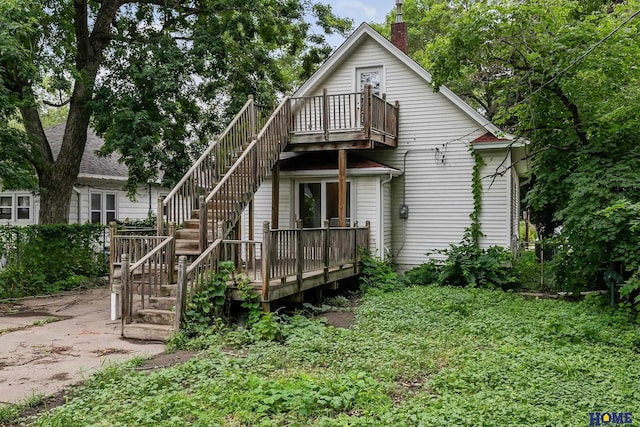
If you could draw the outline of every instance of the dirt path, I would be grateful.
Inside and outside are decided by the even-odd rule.
[[[106,287],[84,291],[73,292],[53,297],[28,299],[15,304],[0,304],[0,403],[14,403],[33,394],[50,395],[84,379],[92,372],[112,362],[125,360],[137,356],[148,357],[164,352],[164,343],[134,342],[120,338],[120,321],[109,321],[109,292]]]

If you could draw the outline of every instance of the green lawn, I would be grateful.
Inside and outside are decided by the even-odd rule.
[[[289,426],[589,426],[589,412],[631,412],[640,421],[640,331],[637,324],[630,323],[620,314],[612,314],[594,298],[580,303],[545,300],[526,300],[516,295],[495,291],[437,287],[419,287],[365,298],[357,310],[356,324],[349,330],[337,329],[295,317],[283,343],[262,341],[223,351],[216,343],[195,359],[183,365],[148,373],[135,371],[132,365],[110,367],[90,379],[85,389],[68,404],[38,418],[38,426]]]

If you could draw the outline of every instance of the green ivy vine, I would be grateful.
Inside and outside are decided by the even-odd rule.
[[[468,230],[469,237],[474,247],[479,247],[480,237],[482,237],[480,218],[482,198],[482,184],[480,174],[481,168],[486,164],[479,153],[471,147],[469,151],[474,159],[474,164],[472,172],[472,182],[471,186],[473,198],[473,210],[470,214],[471,224]]]

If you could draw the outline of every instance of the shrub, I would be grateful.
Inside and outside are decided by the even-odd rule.
[[[465,239],[460,245],[450,245],[449,249],[440,252],[448,257],[441,266],[439,282],[446,285],[491,288],[498,287],[504,289],[511,289],[517,286],[517,279],[512,272],[512,255],[509,250],[498,246],[493,246],[486,249],[480,249]]]
[[[433,259],[405,273],[400,282],[416,285],[429,285],[434,284],[467,287],[514,289],[519,285],[520,274],[532,274],[531,258],[528,254],[521,264],[514,260],[512,254],[508,249],[497,246],[493,246],[486,249],[481,249],[474,245],[467,236],[459,245],[450,245],[449,249],[442,250],[436,252],[445,256],[444,260]]]
[[[79,225],[75,224],[59,224],[55,225],[39,225],[23,227],[9,226],[0,226],[0,256],[5,264],[4,269],[0,270],[0,297],[5,298],[44,294],[75,288],[87,278],[100,277],[107,273],[107,265],[103,248],[103,226],[94,224]]]
[[[513,272],[518,281],[520,287],[533,290],[541,288],[540,277],[541,275],[540,264],[534,251],[522,251],[514,259],[513,268]]]
[[[362,254],[362,268],[359,280],[361,290],[365,292],[387,292],[398,288],[398,275],[394,268],[392,260],[383,260],[373,257],[367,253]]]

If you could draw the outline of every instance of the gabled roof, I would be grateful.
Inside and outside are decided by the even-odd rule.
[[[80,166],[78,178],[110,179],[113,180],[126,180],[128,177],[128,168],[123,164],[119,162],[119,156],[113,154],[106,157],[100,157],[96,154],[105,142],[89,127],[87,134],[87,140]],[[54,158],[57,159],[60,151],[65,130],[66,122],[44,130],[50,144]]]
[[[366,23],[362,23],[332,54],[319,68],[296,92],[293,96],[302,96],[317,85],[325,76],[330,73],[342,63],[362,41],[368,37],[372,39],[385,49],[393,56],[408,67],[425,80],[425,82],[431,85],[432,81],[432,76],[421,65],[414,61],[408,56]],[[441,86],[439,92],[464,112],[472,119],[489,132],[493,134],[501,134],[502,132],[492,123],[445,86]]]

